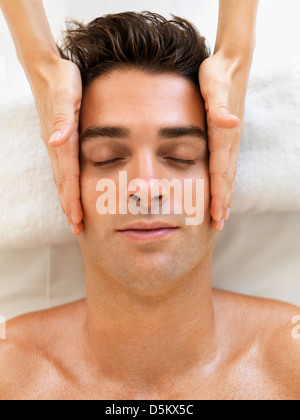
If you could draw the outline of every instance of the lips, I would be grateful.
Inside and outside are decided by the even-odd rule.
[[[171,228],[145,229],[144,230],[140,229],[133,229],[118,231],[117,234],[128,240],[138,242],[145,242],[163,240],[161,239],[169,237],[173,234],[180,228],[177,227],[173,227]]]
[[[175,229],[179,227],[166,222],[156,222],[150,223],[140,222],[136,222],[138,223],[129,224],[125,226],[121,229],[118,230],[121,231],[126,231],[130,230],[141,231],[145,231],[167,229]]]
[[[157,222],[148,223],[144,222],[138,222],[126,225],[121,229],[117,231],[119,235],[126,239],[130,241],[141,242],[157,241],[170,236],[176,232],[179,228],[179,227],[166,222],[157,221]]]

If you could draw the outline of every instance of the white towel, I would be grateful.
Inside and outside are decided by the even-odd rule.
[[[232,208],[232,213],[242,213],[249,210],[257,212],[266,211],[296,211],[300,209],[300,81],[297,75],[280,73],[276,75],[255,76],[250,82],[245,117],[245,128],[240,150],[235,193]],[[71,232],[59,203],[53,179],[51,166],[46,148],[41,139],[39,121],[33,98],[28,96],[0,103],[0,121],[1,143],[0,166],[0,248],[15,248],[34,247],[42,245],[58,245],[77,241]]]
[[[288,68],[274,73],[268,73],[253,76],[250,80],[246,104],[245,125],[238,161],[236,185],[232,208],[232,213],[241,213],[249,210],[257,212],[270,211],[300,211],[300,75],[293,69]]]
[[[53,178],[50,161],[47,150],[41,138],[39,120],[33,97],[28,96],[16,99],[12,98],[8,102],[0,104],[0,123],[1,143],[0,164],[0,247],[5,248],[22,248],[49,245],[61,244],[74,241],[73,234],[71,233],[64,214],[60,206]]]

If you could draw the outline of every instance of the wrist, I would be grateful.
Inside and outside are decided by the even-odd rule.
[[[215,50],[214,54],[222,59],[224,63],[227,63],[227,67],[230,74],[241,73],[249,76],[249,73],[252,65],[253,59],[254,48],[246,51],[231,49],[221,47],[217,50]]]
[[[236,62],[238,66],[243,67],[251,67],[253,59],[254,49],[255,51],[256,42],[254,38],[252,42],[246,44],[242,42],[230,42],[216,43],[214,54],[219,53],[225,58],[232,61]]]
[[[30,82],[37,80],[47,80],[47,74],[60,62],[61,58],[57,49],[51,49],[47,48],[40,52],[36,50],[34,54],[29,54],[30,60],[25,59],[20,59],[20,62]]]
[[[224,50],[220,49],[213,57],[216,59],[215,64],[219,70],[219,78],[214,81],[214,87],[211,88],[214,90],[217,82],[221,88],[230,92],[230,107],[233,113],[242,120],[244,113],[244,108],[246,96],[250,73],[252,60],[252,56],[246,58],[240,55],[228,54]]]

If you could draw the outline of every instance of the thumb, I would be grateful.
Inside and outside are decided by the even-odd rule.
[[[49,144],[53,147],[57,147],[62,145],[66,143],[73,133],[75,121],[74,120],[74,115],[68,115],[64,113],[57,113],[54,118],[54,122],[52,132],[52,134],[49,140]]]
[[[218,104],[213,107],[209,111],[211,121],[216,125],[221,128],[227,128],[229,129],[237,127],[240,121],[240,120],[237,116],[232,113],[228,104]]]

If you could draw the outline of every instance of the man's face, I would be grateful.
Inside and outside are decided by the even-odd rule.
[[[84,93],[80,119],[80,137],[91,127],[123,127],[129,131],[126,137],[115,137],[112,133],[91,138],[87,136],[81,143],[81,197],[84,213],[84,230],[79,239],[86,266],[103,277],[112,279],[132,291],[146,295],[167,290],[176,284],[211,256],[217,233],[210,226],[210,199],[207,140],[198,134],[173,135],[162,135],[161,130],[165,128],[197,127],[205,131],[205,109],[199,90],[190,82],[179,76],[172,74],[152,75],[136,69],[119,69],[94,80]],[[171,181],[176,178],[180,180],[183,186],[184,180],[193,180],[193,205],[196,204],[195,192],[196,179],[204,179],[204,222],[200,225],[192,226],[186,225],[186,216],[184,202],[182,214],[175,214],[171,199],[171,214],[151,214],[151,190],[154,179]],[[126,171],[128,183],[136,179],[145,179],[149,189],[149,202],[140,201],[140,205],[148,210],[149,214],[119,214],[119,171]],[[167,222],[178,228],[168,235],[155,239],[143,241],[125,237],[117,231],[130,224],[141,221],[149,223],[159,221]],[[109,179],[115,182],[117,197],[117,214],[100,215],[97,211],[96,204],[101,193],[95,189],[100,179]],[[100,167],[99,162],[109,161],[114,159],[120,159]],[[133,194],[132,191],[127,194],[128,203]],[[194,161],[194,164],[186,164],[181,161]],[[164,195],[157,200],[164,201]]]

